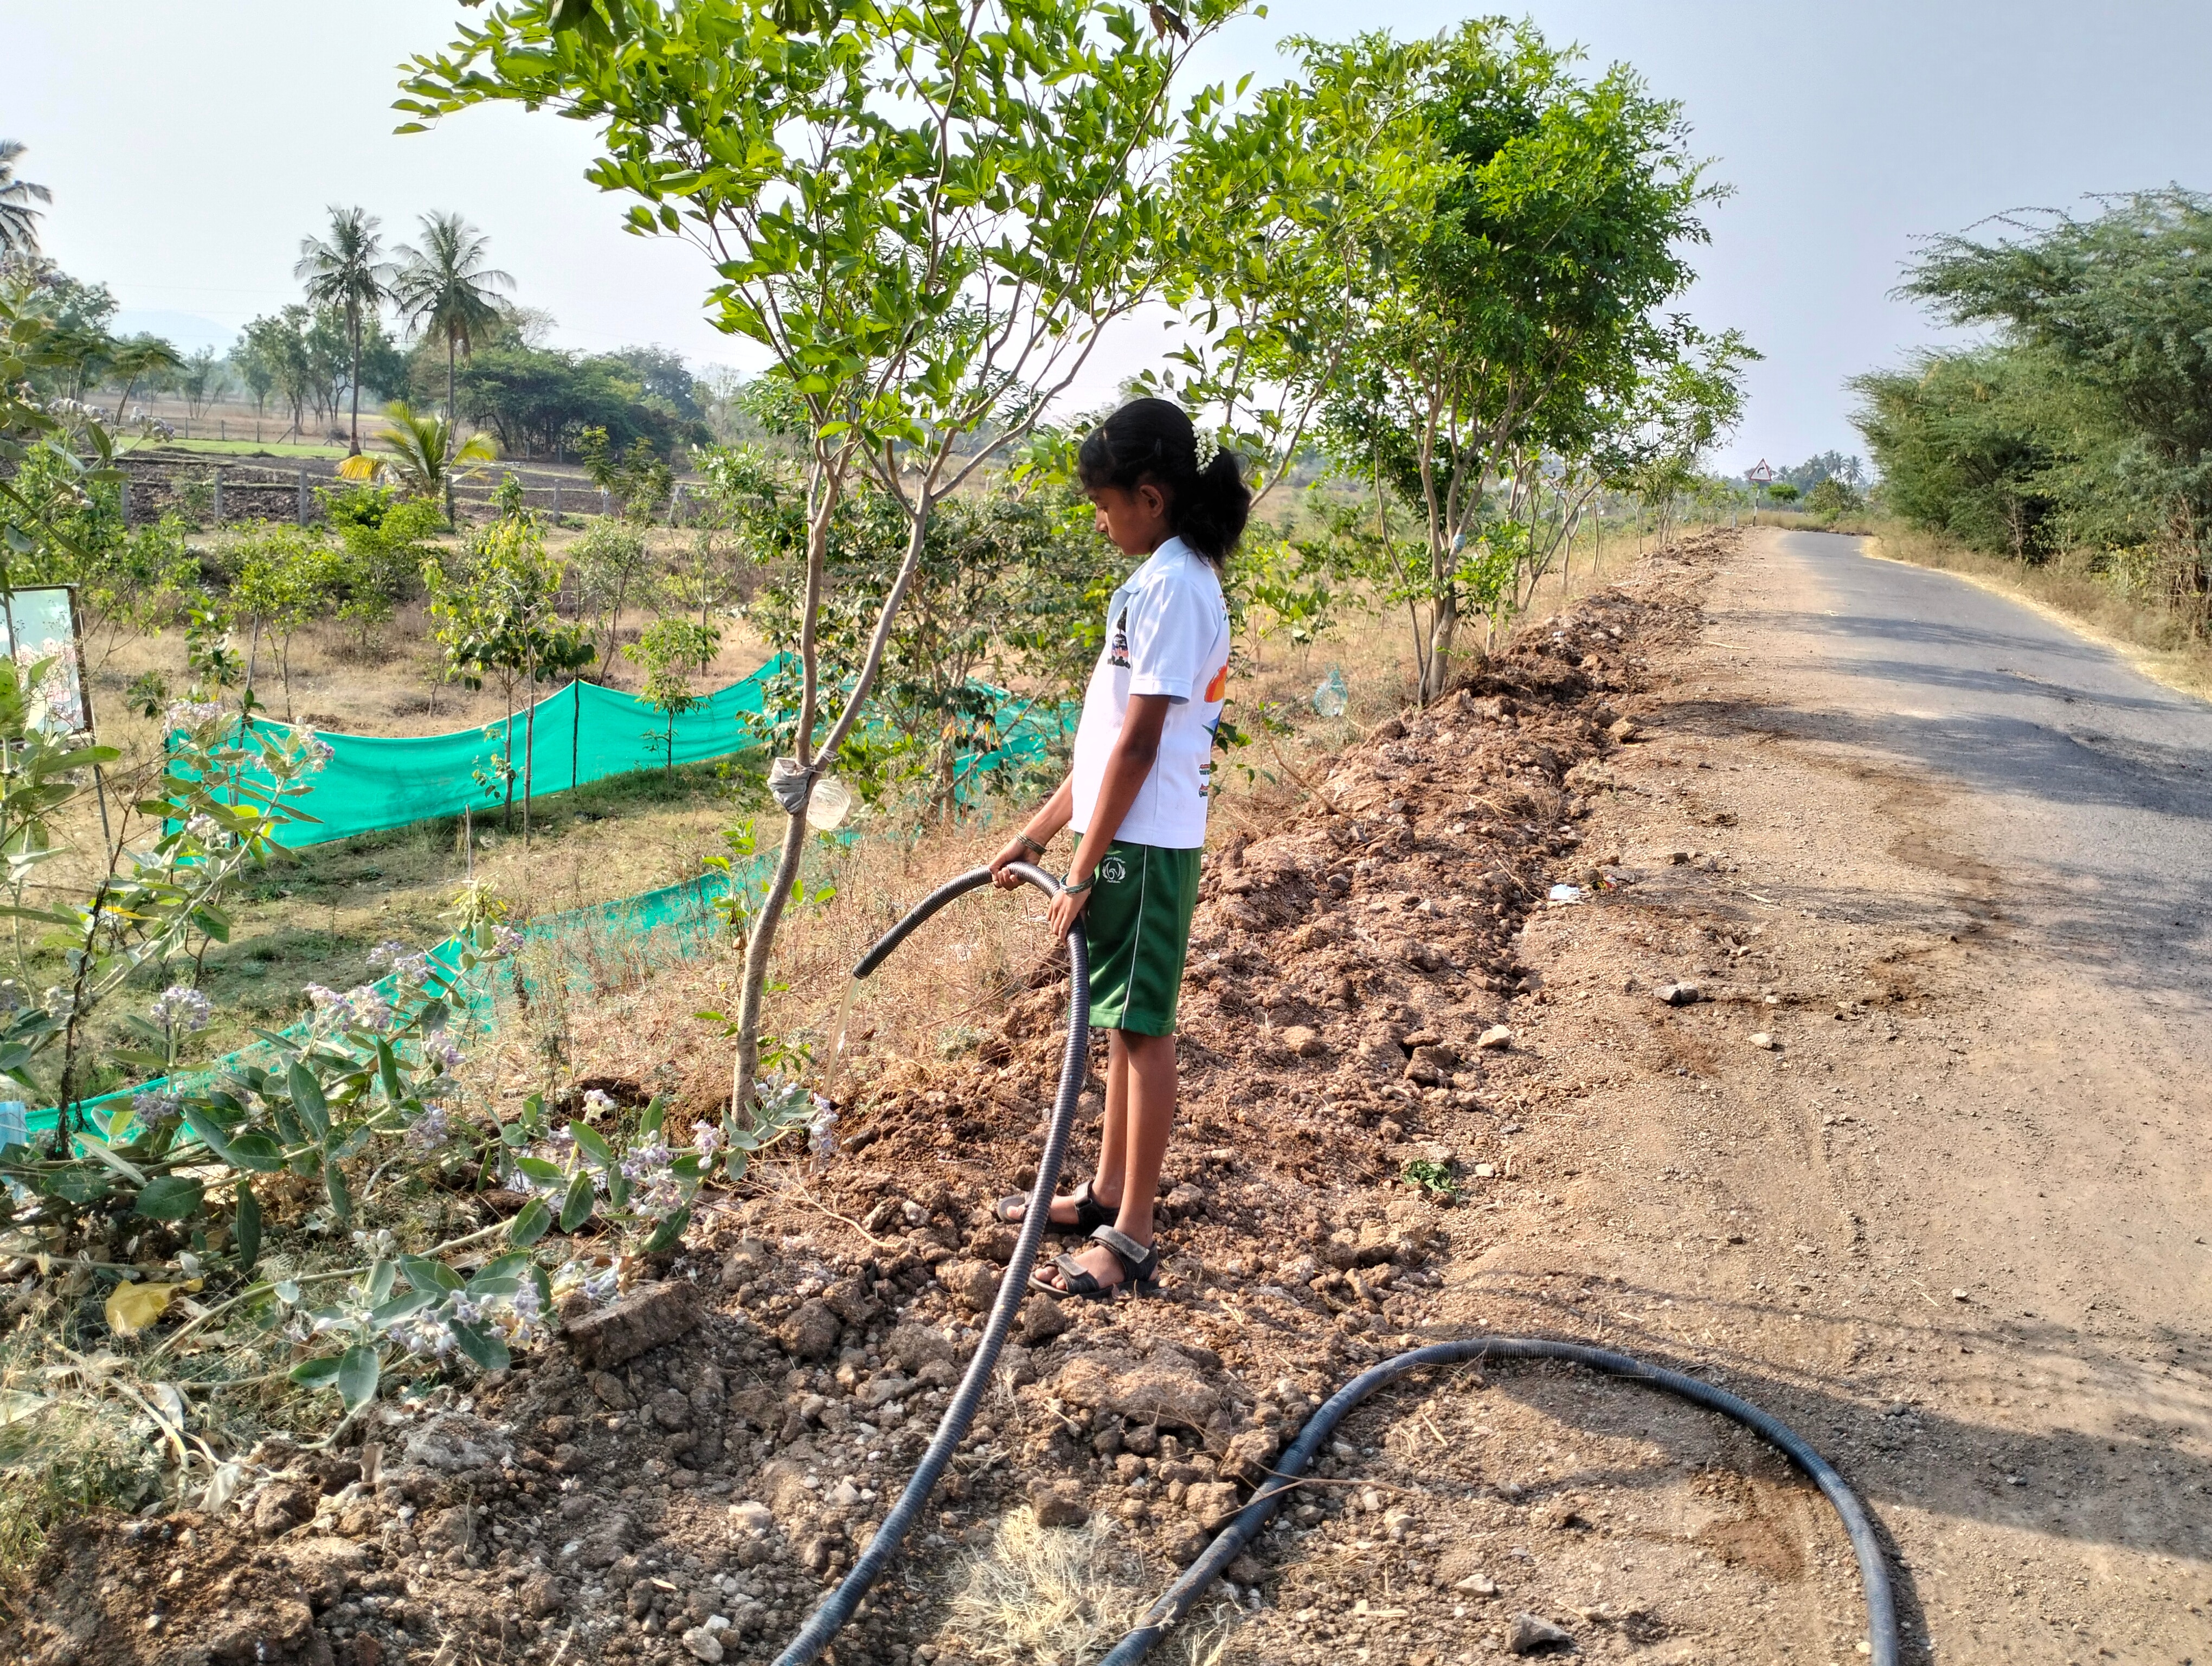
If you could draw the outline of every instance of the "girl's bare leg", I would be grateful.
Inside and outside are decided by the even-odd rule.
[[[1153,1237],[1153,1203],[1176,1108],[1178,1085],[1175,1038],[1116,1031],[1110,1040],[1106,1122],[1102,1133],[1102,1157],[1093,1195],[1103,1202],[1120,1201],[1116,1228],[1141,1244],[1150,1246]],[[1120,1281],[1120,1262],[1103,1246],[1094,1246],[1079,1254],[1079,1263],[1105,1284]]]

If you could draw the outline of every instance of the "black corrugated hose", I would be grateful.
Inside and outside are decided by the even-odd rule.
[[[1734,1420],[1779,1449],[1819,1487],[1842,1519],[1859,1566],[1868,1612],[1871,1666],[1899,1666],[1899,1645],[1893,1597],[1884,1554],[1868,1511],[1834,1468],[1798,1435],[1763,1410],[1697,1377],[1650,1365],[1608,1350],[1550,1340],[1476,1336],[1411,1350],[1380,1362],[1338,1390],[1311,1418],[1255,1496],[1099,1664],[1130,1666],[1146,1657],[1262,1529],[1346,1415],[1376,1391],[1420,1369],[1496,1359],[1558,1359],[1665,1390]],[[1046,1225],[1048,1209],[1032,1207],[1026,1215],[981,1341],[919,1468],[851,1571],[780,1657],[775,1666],[805,1666],[817,1659],[891,1560],[971,1423],[1017,1310]],[[1069,1028],[1060,1084],[1030,1195],[1049,1200],[1056,1187],[1088,1061],[1088,945],[1079,921],[1068,934],[1071,969]],[[920,925],[953,900],[991,882],[988,868],[963,873],[927,897],[878,941],[854,967],[854,977],[866,977]],[[1042,869],[1024,862],[1012,870],[1051,896],[1059,887]]]

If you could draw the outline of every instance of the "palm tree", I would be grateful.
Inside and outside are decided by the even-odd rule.
[[[120,426],[127,403],[138,381],[148,377],[173,373],[183,368],[184,360],[171,343],[149,333],[127,337],[115,344],[107,371],[121,386],[114,423]]]
[[[15,164],[27,149],[20,141],[0,138],[0,256],[37,254],[36,223],[40,213],[28,205],[33,203],[52,203],[52,193],[46,186],[15,178]]]
[[[477,435],[456,449],[451,423],[434,415],[416,412],[405,401],[393,401],[386,406],[386,427],[374,437],[386,454],[378,458],[356,453],[339,466],[341,478],[368,481],[384,472],[393,476],[408,494],[433,502],[449,495],[453,479],[475,471],[460,466],[495,459],[496,449],[486,437]]]
[[[350,455],[360,455],[359,411],[362,342],[365,319],[374,317],[390,295],[387,282],[392,269],[380,259],[383,251],[378,231],[380,222],[361,208],[331,206],[329,237],[302,239],[294,275],[305,283],[307,298],[312,305],[343,308],[350,352],[351,421]]]
[[[447,349],[446,426],[450,444],[455,427],[455,358],[499,324],[504,315],[492,292],[514,287],[512,276],[485,265],[487,240],[457,213],[422,216],[422,246],[401,246],[397,252],[404,259],[389,287],[393,302],[413,327],[443,334]]]

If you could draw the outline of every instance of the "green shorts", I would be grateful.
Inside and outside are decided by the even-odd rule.
[[[1116,841],[1096,870],[1095,886],[1084,920],[1090,951],[1090,1023],[1096,1029],[1115,1029],[1152,1036],[1172,1035],[1200,878],[1200,850],[1165,848]]]

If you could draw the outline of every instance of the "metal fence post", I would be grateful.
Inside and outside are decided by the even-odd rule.
[[[551,517],[553,524],[557,526],[560,522],[562,511],[561,502],[561,482],[556,478],[552,484]]]
[[[301,466],[297,471],[297,500],[296,520],[298,525],[303,527],[307,525],[308,518],[307,504],[308,499],[307,470]]]

